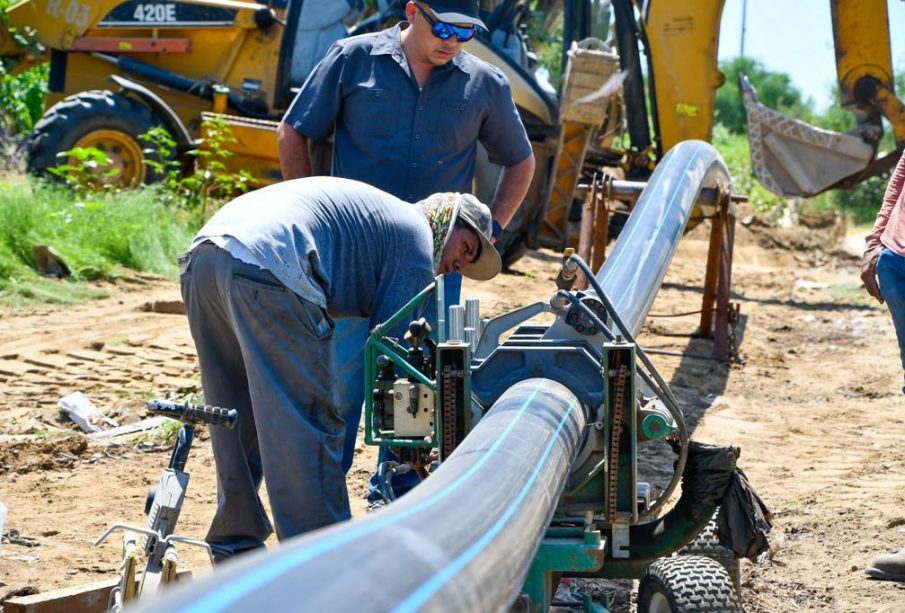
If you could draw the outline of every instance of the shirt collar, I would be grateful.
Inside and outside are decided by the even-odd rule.
[[[402,65],[407,61],[402,47],[400,34],[403,29],[408,26],[408,22],[400,22],[397,26],[380,31],[372,48],[371,55],[391,55],[396,61]],[[464,73],[471,74],[465,58],[465,50],[459,52],[450,62],[439,69],[447,71],[457,68]]]
[[[402,49],[400,35],[404,21],[393,27],[385,29],[378,33],[372,48],[371,55],[391,55],[398,61],[405,61],[404,53]]]

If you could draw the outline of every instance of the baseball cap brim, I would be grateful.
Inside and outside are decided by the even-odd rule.
[[[462,274],[467,277],[479,281],[484,281],[492,279],[499,274],[502,268],[502,262],[499,254],[492,243],[480,232],[476,232],[481,242],[481,249],[479,258],[475,261],[469,264],[462,270]]]
[[[444,11],[443,7],[435,3],[428,8],[439,21],[441,21],[452,24],[464,24],[462,23],[472,24],[485,30],[486,32],[487,28],[483,21],[477,17],[473,17],[456,11]]]
[[[500,256],[490,239],[492,235],[492,219],[490,209],[471,194],[459,194],[456,216],[468,225],[480,239],[480,252],[477,259],[463,268],[462,273],[466,277],[480,281],[486,281],[496,276],[501,271],[502,263]]]

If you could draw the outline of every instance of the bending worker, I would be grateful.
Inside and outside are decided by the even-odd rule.
[[[486,29],[479,16],[477,0],[437,0],[433,2],[408,2],[405,6],[406,21],[381,32],[348,38],[335,43],[308,77],[278,128],[278,142],[283,178],[290,179],[312,175],[309,141],[323,141],[333,130],[332,175],[367,182],[407,202],[416,202],[435,192],[472,192],[478,141],[486,148],[491,161],[503,166],[491,205],[495,239],[509,222],[527,193],[535,163],[530,143],[513,100],[508,80],[500,70],[462,50],[465,43],[475,37],[478,27]],[[344,384],[341,401],[347,424],[344,470],[350,469],[364,394],[363,352],[369,329],[379,321],[358,318],[345,320],[337,325],[337,357]],[[447,278],[445,292],[449,304],[459,303],[461,279],[454,275]],[[418,478],[411,473],[397,480],[403,487]],[[381,448],[381,459],[387,459],[387,452]]]
[[[905,371],[905,154],[900,159],[887,187],[882,205],[873,229],[866,239],[861,277],[869,294],[881,303],[885,302],[891,315],[898,342],[903,369]],[[905,548],[896,553],[879,555],[872,560],[865,571],[869,576],[879,579],[905,581]]]
[[[277,537],[282,540],[351,517],[343,467],[344,420],[339,408],[333,334],[334,320],[352,316],[385,321],[432,281],[436,274],[458,271],[478,280],[490,279],[500,271],[501,259],[490,242],[492,222],[489,209],[470,195],[444,194],[413,206],[364,183],[339,178],[317,177],[275,184],[241,196],[220,209],[194,239],[188,254],[180,259],[182,293],[199,360],[205,400],[211,404],[233,408],[239,413],[236,429],[210,428],[218,482],[217,510],[206,538],[218,561],[262,545],[273,529],[257,494],[263,477],[266,481]]]

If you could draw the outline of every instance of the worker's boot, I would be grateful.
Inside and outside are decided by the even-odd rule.
[[[871,561],[865,571],[869,576],[877,579],[897,581],[905,581],[905,548],[896,553],[879,555]]]

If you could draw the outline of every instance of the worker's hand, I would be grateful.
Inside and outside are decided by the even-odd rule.
[[[861,278],[864,284],[866,291],[879,302],[882,304],[884,301],[882,297],[876,275],[876,268],[881,249],[873,249],[875,250],[865,252],[862,261],[862,267]]]

